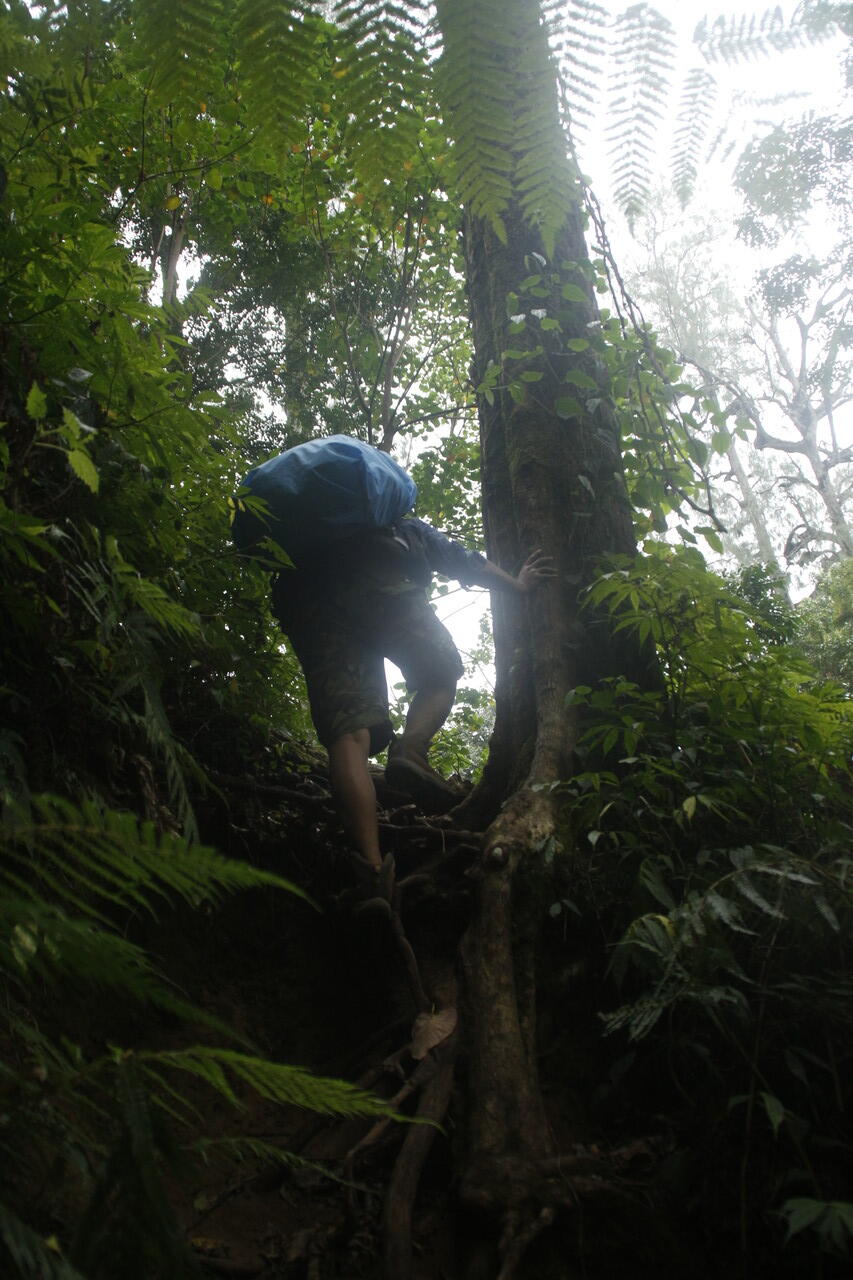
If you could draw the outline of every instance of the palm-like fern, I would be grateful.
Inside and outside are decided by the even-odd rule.
[[[672,24],[647,4],[632,5],[616,21],[617,44],[614,54],[613,90],[608,113],[611,122],[606,132],[610,139],[615,198],[631,224],[641,212],[650,187],[652,164],[656,148],[656,134],[662,117],[674,61],[674,41]]]
[[[306,107],[315,96],[321,70],[321,41],[323,26],[318,11],[322,6],[298,0],[239,0],[233,10],[232,42],[241,96],[256,129],[282,144],[293,144],[304,139]]]
[[[215,86],[211,82],[211,69],[220,65],[224,55],[228,7],[223,0],[184,0],[178,5],[165,0],[134,0],[133,19],[143,80],[156,103],[164,104],[174,100],[191,103],[197,108]]]
[[[335,6],[341,33],[336,43],[338,58],[333,74],[338,78],[354,126],[349,132],[358,174],[364,180],[375,179],[377,175],[399,176],[399,168],[412,165],[423,120],[423,105],[428,83],[427,65],[421,50],[427,35],[428,6],[421,0],[409,0],[405,5],[384,0],[370,0],[366,3],[343,0]]]
[[[576,136],[588,126],[600,94],[599,78],[608,46],[607,31],[609,16],[605,8],[593,0],[546,0],[543,9],[551,45],[555,52],[565,87],[565,99],[573,132]]]
[[[554,67],[547,45],[547,29],[534,5],[528,9],[502,0],[475,0],[461,5],[446,0],[436,6],[444,45],[439,72],[440,98],[454,139],[457,193],[472,215],[489,220],[499,236],[504,237],[503,216],[514,205],[529,224],[538,226],[546,246],[552,245],[575,195],[553,85]]]
[[[706,139],[716,100],[717,90],[716,82],[711,74],[703,68],[695,68],[688,73],[684,82],[675,130],[672,165],[673,183],[677,197],[683,206],[687,204],[693,192],[697,174],[700,153]]]
[[[507,91],[508,70],[513,53],[514,35],[509,24],[509,7],[490,0],[472,0],[460,5],[451,0],[439,0],[437,8],[444,44],[438,82],[445,111],[452,120],[455,145],[454,164],[458,197],[473,215],[488,219],[498,228],[512,196],[514,122],[511,98]]]
[[[745,14],[702,19],[694,32],[694,41],[708,62],[721,61],[728,63],[753,60],[777,52],[782,52],[828,38],[836,31],[844,6],[817,0],[799,7],[791,19],[787,20],[779,6],[759,14]]]

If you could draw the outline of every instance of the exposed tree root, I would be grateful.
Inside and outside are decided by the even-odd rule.
[[[499,1249],[502,1264],[496,1280],[514,1280],[517,1266],[526,1250],[541,1232],[551,1225],[555,1216],[555,1209],[546,1207],[531,1215],[526,1223],[519,1211],[510,1211],[506,1216]]]
[[[384,1264],[387,1280],[410,1280],[412,1268],[412,1211],[423,1167],[435,1137],[436,1128],[444,1119],[449,1103],[453,1086],[455,1046],[455,1042],[444,1044],[439,1052],[441,1060],[434,1075],[424,1088],[415,1117],[423,1123],[409,1130],[395,1163],[383,1208],[382,1228]]]

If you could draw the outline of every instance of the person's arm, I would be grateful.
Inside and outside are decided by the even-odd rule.
[[[554,577],[553,559],[537,549],[528,557],[517,576],[509,574],[477,552],[469,551],[460,544],[417,518],[411,518],[401,522],[397,528],[409,544],[416,540],[433,571],[458,581],[465,587],[476,586],[527,594],[542,581]]]
[[[480,568],[480,585],[501,590],[510,590],[522,594],[528,594],[541,582],[554,577],[556,572],[553,566],[553,558],[543,554],[540,549],[530,555],[522,566],[517,576],[512,576],[486,558]]]

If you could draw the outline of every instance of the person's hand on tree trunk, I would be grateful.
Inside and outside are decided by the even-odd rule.
[[[540,549],[536,549],[527,559],[520,569],[516,580],[518,588],[521,592],[530,593],[540,582],[557,576],[553,561],[553,557],[544,555]]]

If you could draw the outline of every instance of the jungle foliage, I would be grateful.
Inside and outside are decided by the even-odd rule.
[[[187,1078],[234,1104],[245,1091],[329,1113],[369,1114],[386,1108],[349,1087],[264,1058],[249,1041],[181,996],[144,946],[144,922],[179,902],[195,915],[214,911],[224,895],[260,888],[293,896],[295,886],[258,861],[222,858],[199,815],[225,775],[274,769],[310,728],[295,663],[269,621],[264,577],[229,549],[226,498],[252,462],[325,426],[388,444],[422,437],[415,469],[428,517],[472,543],[479,539],[478,458],[458,246],[460,200],[467,199],[505,235],[506,186],[521,185],[548,241],[576,188],[543,202],[554,112],[529,110],[522,140],[505,149],[510,111],[492,77],[482,86],[475,39],[469,67],[443,65],[439,93],[456,107],[454,136],[439,111],[419,37],[427,6],[340,5],[333,23],[321,4],[255,3],[25,5],[14,0],[0,13],[0,42],[7,78],[0,121],[0,257],[2,261],[0,499],[2,889],[0,931],[4,1263],[22,1277],[192,1275],[162,1172],[204,1145],[203,1123],[188,1102]],[[830,644],[849,593],[840,581],[833,615],[814,613],[827,650],[817,672],[794,650],[759,590],[757,610],[706,570],[697,551],[664,551],[652,541],[684,501],[705,509],[698,532],[712,548],[719,537],[702,485],[700,450],[728,448],[725,426],[704,446],[681,412],[680,368],[617,299],[583,338],[562,339],[563,311],[610,282],[610,260],[561,264],[531,258],[523,287],[506,301],[516,340],[475,390],[523,403],[535,390],[543,361],[574,357],[556,413],[594,416],[602,389],[619,421],[641,559],[605,565],[588,598],[614,626],[656,647],[665,683],[655,692],[619,679],[572,694],[585,726],[575,777],[553,780],[563,843],[540,850],[555,891],[541,923],[551,956],[572,960],[577,918],[588,946],[589,1009],[603,1012],[605,1077],[589,1111],[606,1138],[666,1128],[665,1183],[695,1242],[735,1222],[719,1251],[745,1268],[766,1256],[775,1274],[828,1274],[853,1239],[841,1115],[850,1105],[850,721],[848,693],[849,655]],[[282,1155],[241,1141],[236,1121],[232,1151],[264,1160]],[[465,732],[482,733],[482,707],[472,695]],[[477,5],[457,4],[452,21],[475,23]],[[445,744],[444,764],[460,764],[460,736]],[[99,1005],[98,1019],[58,1016]]]

